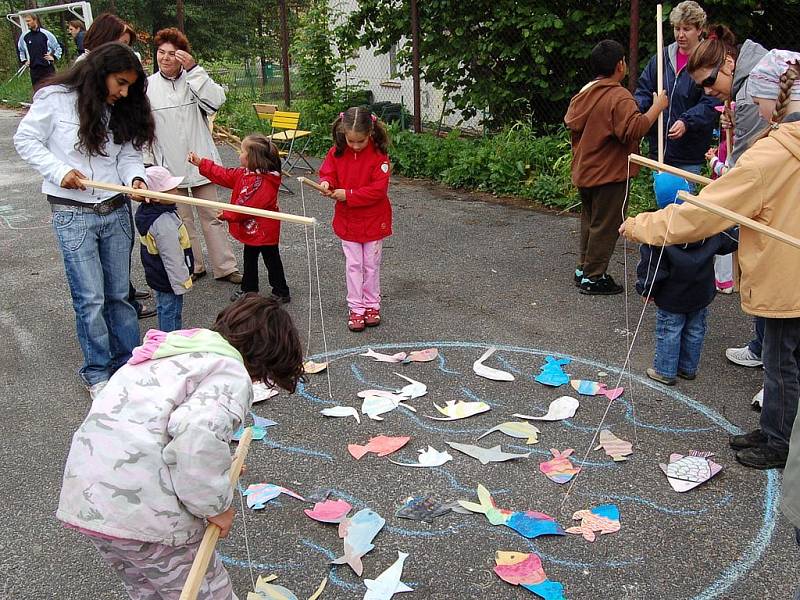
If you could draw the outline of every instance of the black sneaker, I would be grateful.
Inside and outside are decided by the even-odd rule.
[[[765,445],[768,440],[767,436],[760,429],[756,429],[748,433],[739,435],[733,435],[729,436],[729,446],[734,450],[742,450],[750,448],[756,448]]]
[[[233,293],[230,297],[230,301],[233,302],[237,301],[237,300],[243,296],[246,292],[240,289]]]
[[[582,268],[583,267],[578,267],[575,269],[574,276],[574,283],[576,287],[580,287],[584,272]]]
[[[788,451],[782,452],[766,446],[758,446],[744,449],[736,453],[736,460],[741,464],[748,467],[764,470],[769,469],[781,469],[785,467],[788,455]]]
[[[679,370],[677,372],[677,376],[682,379],[691,381],[696,379],[696,373],[689,373]]]
[[[613,295],[623,293],[623,287],[615,283],[612,277],[608,274],[604,274],[594,279],[583,277],[579,286],[579,293],[587,295]]]
[[[139,320],[144,319],[156,316],[157,314],[157,310],[155,307],[151,307],[140,303],[139,305],[139,309],[137,312],[137,316]]]

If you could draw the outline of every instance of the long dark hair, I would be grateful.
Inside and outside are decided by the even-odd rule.
[[[49,79],[45,85],[62,85],[77,93],[77,105],[79,120],[78,141],[75,148],[91,155],[107,156],[105,149],[108,131],[112,132],[114,144],[131,142],[137,150],[153,142],[155,135],[155,125],[146,91],[146,77],[139,59],[128,46],[116,42],[104,45],[89,53],[85,59],[76,64],[72,68]],[[137,75],[136,81],[129,87],[127,97],[118,99],[112,107],[107,104],[108,91],[106,79],[110,74],[133,70]],[[108,109],[111,114],[106,118]]]
[[[345,132],[350,131],[364,135],[369,135],[377,150],[384,154],[388,154],[389,136],[384,124],[379,120],[367,109],[363,107],[351,107],[339,115],[332,125],[332,136],[336,149],[334,153],[337,157],[341,156],[347,147],[347,142]]]
[[[84,40],[84,49],[90,51],[94,50],[107,43],[113,42],[117,42],[126,30],[127,25],[122,19],[111,13],[106,12],[101,14],[93,21],[86,34]],[[132,43],[134,38],[136,36],[132,36]]]

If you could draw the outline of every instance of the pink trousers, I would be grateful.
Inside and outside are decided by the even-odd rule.
[[[367,308],[379,309],[381,300],[380,285],[380,269],[382,254],[382,240],[364,243],[346,241],[342,240],[342,246],[345,257],[346,265],[347,303],[350,310],[358,314],[363,314]]]

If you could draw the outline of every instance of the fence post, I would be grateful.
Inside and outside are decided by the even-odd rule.
[[[176,14],[177,28],[183,33],[185,33],[185,21],[184,0],[177,0],[176,9]]]
[[[421,122],[421,108],[420,75],[419,68],[420,62],[419,17],[417,0],[410,0],[412,45],[412,72],[413,94],[413,127],[415,133],[421,133],[422,129]]]
[[[283,83],[284,103],[287,109],[290,107],[291,97],[289,63],[289,41],[287,15],[286,0],[279,0],[281,37],[281,54],[283,77]]]
[[[638,81],[638,60],[639,38],[639,0],[631,0],[630,15],[629,61],[629,66],[628,87],[631,92],[635,91]]]

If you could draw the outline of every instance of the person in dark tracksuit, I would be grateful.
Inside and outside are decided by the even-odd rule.
[[[19,58],[28,65],[34,93],[36,92],[45,78],[55,73],[54,62],[62,56],[62,49],[55,36],[51,32],[42,28],[38,15],[29,14],[24,16],[29,31],[19,38],[18,45]]]

